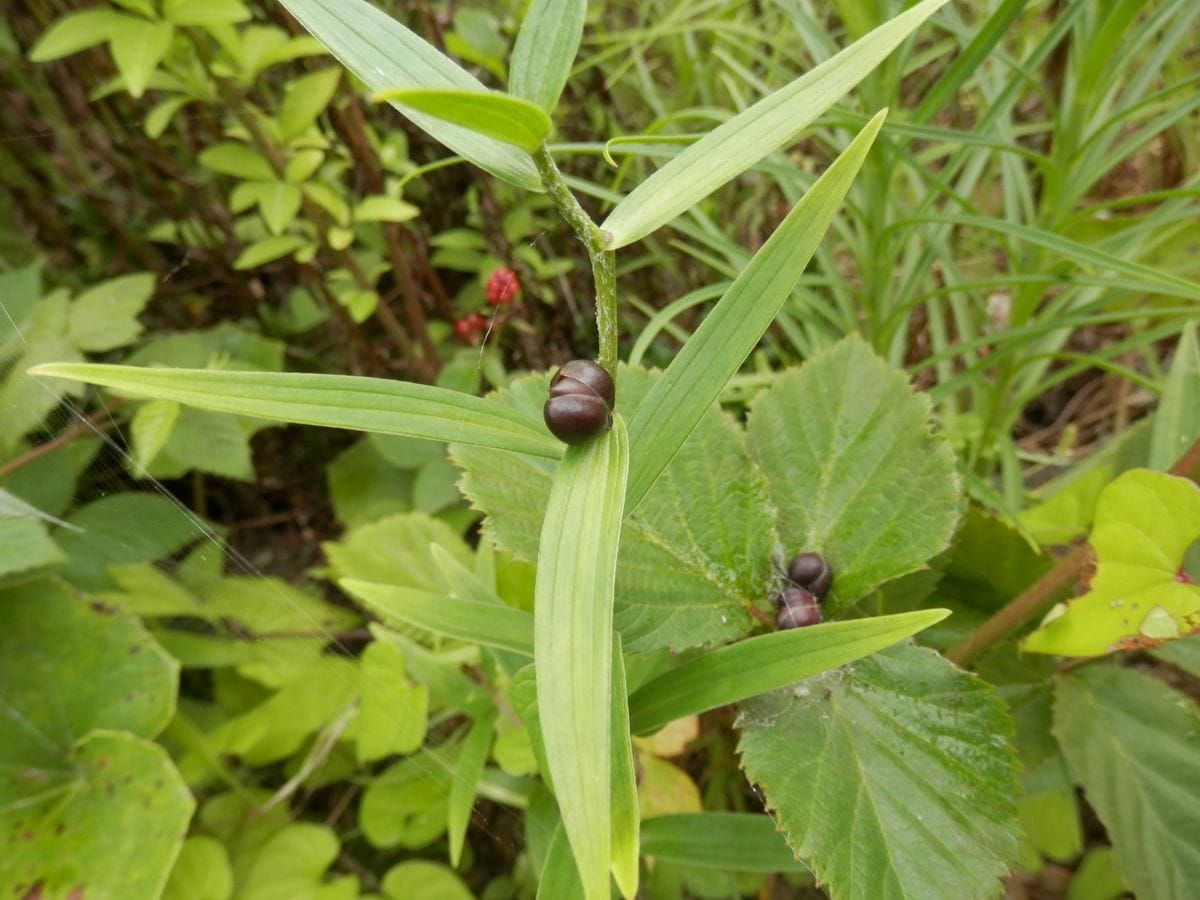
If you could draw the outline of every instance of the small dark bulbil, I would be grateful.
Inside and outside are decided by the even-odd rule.
[[[786,630],[819,624],[823,619],[818,599],[813,593],[802,588],[786,588],[779,597],[780,608],[777,616],[776,625],[777,630]]]
[[[615,399],[615,387],[611,376],[604,368],[589,360],[573,360],[560,368],[550,381],[549,396],[544,407],[544,419],[550,432],[566,443],[573,445],[586,443],[608,430],[612,423],[612,409]]]
[[[788,578],[795,584],[813,593],[818,599],[823,598],[831,586],[832,574],[829,564],[819,553],[806,552],[797,555],[791,561],[788,568]]]

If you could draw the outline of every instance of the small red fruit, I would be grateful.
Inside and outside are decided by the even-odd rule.
[[[471,313],[456,320],[453,324],[453,330],[458,337],[465,342],[470,342],[475,335],[484,331],[487,325],[486,319],[476,313]]]
[[[512,270],[503,267],[493,271],[487,280],[485,288],[486,301],[493,306],[509,303],[520,293],[520,285],[516,275]]]

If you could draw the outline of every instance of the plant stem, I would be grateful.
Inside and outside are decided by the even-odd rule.
[[[611,372],[615,370],[618,354],[618,329],[616,288],[615,255],[606,249],[601,231],[580,205],[567,186],[548,149],[543,145],[534,155],[535,163],[548,194],[561,214],[587,249],[592,269],[595,291],[596,318],[599,342],[599,363]]]
[[[968,665],[1030,618],[1042,612],[1059,590],[1077,577],[1092,556],[1089,543],[1079,543],[1050,570],[946,653],[947,659],[960,666]],[[1182,477],[1194,477],[1200,470],[1200,440],[1197,440],[1168,470],[1169,474]]]

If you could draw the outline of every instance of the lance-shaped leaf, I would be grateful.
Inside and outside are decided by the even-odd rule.
[[[487,90],[479,81],[407,28],[364,0],[279,0],[294,17],[373,92],[396,88],[447,88],[481,92]],[[510,144],[429,115],[397,107],[417,126],[468,160],[508,182],[530,190],[541,191],[542,187],[535,165],[528,154]]]
[[[776,632],[748,639],[702,654],[644,684],[630,698],[631,727],[636,734],[650,734],[673,720],[762,694],[846,664],[884,648],[946,618],[948,610],[934,609],[873,618],[830,623],[799,629]]]
[[[1094,528],[1090,540],[1098,560],[1088,593],[1053,608],[1045,623],[1022,642],[1023,650],[1077,656],[1097,656],[1114,650],[1152,647],[1200,629],[1200,588],[1180,574],[1185,552],[1200,534],[1200,490],[1191,480],[1138,468],[1124,473],[1104,489],[1097,502]]]
[[[527,101],[493,91],[429,88],[393,88],[377,92],[372,99],[376,101],[388,101],[414,111],[466,128],[479,134],[520,148],[531,153],[541,146],[551,131],[551,119],[541,108]]]
[[[807,868],[797,861],[770,816],[756,814],[707,812],[658,816],[648,819],[642,826],[642,849],[646,856],[669,860],[689,866],[770,873],[775,872],[807,872]]]
[[[1071,769],[1109,834],[1123,882],[1141,898],[1153,900],[1192,897],[1200,880],[1200,847],[1196,842],[1196,817],[1200,804],[1200,716],[1193,702],[1154,677],[1126,668],[1092,665],[1058,678],[1055,687],[1054,732]]]
[[[361,601],[388,624],[398,623],[415,626],[440,635],[531,656],[534,650],[533,633],[533,616],[526,612],[505,606],[457,598],[411,588],[342,578],[339,584],[347,593]]]
[[[624,660],[620,635],[616,634],[613,643],[613,672],[611,734],[612,758],[612,871],[614,879],[624,898],[637,897],[639,877],[640,812],[630,730],[629,703]]]
[[[1186,453],[1191,444],[1200,437],[1200,403],[1195,402],[1200,393],[1200,343],[1195,322],[1190,322],[1183,329],[1178,340],[1169,372],[1164,384],[1162,396],[1154,417],[1148,465],[1152,469],[1165,470]]]
[[[615,207],[600,228],[609,235],[607,244],[612,250],[630,244],[675,218],[717,188],[754,165],[791,140],[860,81],[922,23],[949,0],[926,0],[882,25],[819,66],[729,120],[685,150],[642,183]]]
[[[999,895],[1000,881],[1017,853],[1015,796],[1019,793],[1015,755],[1005,739],[1013,729],[1005,707],[987,683],[958,669],[933,651],[902,643],[838,669],[744,703],[737,725],[742,731],[739,748],[747,775],[761,786],[790,846],[811,868],[832,898],[869,897],[873,900],[930,897],[982,900]]]
[[[882,124],[886,111],[876,115],[803,197],[747,265],[640,404],[629,424],[632,466],[627,504],[632,512],[653,483],[681,447],[731,377],[754,348],[797,283],[850,186]]]
[[[588,444],[567,449],[556,473],[542,529],[535,594],[535,665],[538,712],[547,761],[564,826],[588,900],[608,900],[611,858],[611,723],[613,594],[629,457],[628,438],[619,414],[611,431]]]
[[[52,363],[33,367],[30,374],[86,381],[132,396],[171,400],[201,408],[281,421],[479,445],[550,458],[558,458],[562,445],[521,417],[498,404],[453,390],[407,382],[352,376],[298,373],[237,372],[203,369],[146,368],[95,364]]]
[[[475,720],[463,742],[462,748],[454,768],[447,811],[447,831],[451,866],[457,867],[461,856],[477,789],[492,743],[497,712],[492,707]]]
[[[523,20],[514,45],[509,70],[509,89],[511,93],[536,104],[548,113],[553,111],[567,79],[581,40],[587,9],[587,0],[533,0]]]
[[[929,398],[913,391],[904,374],[890,369],[860,338],[850,337],[774,381],[752,404],[747,431],[751,453],[766,476],[779,516],[779,533],[787,553],[811,551],[824,554],[833,570],[833,587],[825,604],[840,609],[882,583],[915,570],[947,546],[957,520],[958,486],[952,450],[944,439],[931,434]]]

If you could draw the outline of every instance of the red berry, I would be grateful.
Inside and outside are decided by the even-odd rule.
[[[453,324],[453,329],[455,333],[461,340],[468,342],[472,339],[474,335],[485,330],[487,323],[483,317],[476,313],[471,313],[456,320]]]
[[[520,285],[516,275],[512,270],[503,267],[493,271],[487,280],[485,288],[485,294],[487,302],[492,305],[498,305],[511,302],[520,293]]]

